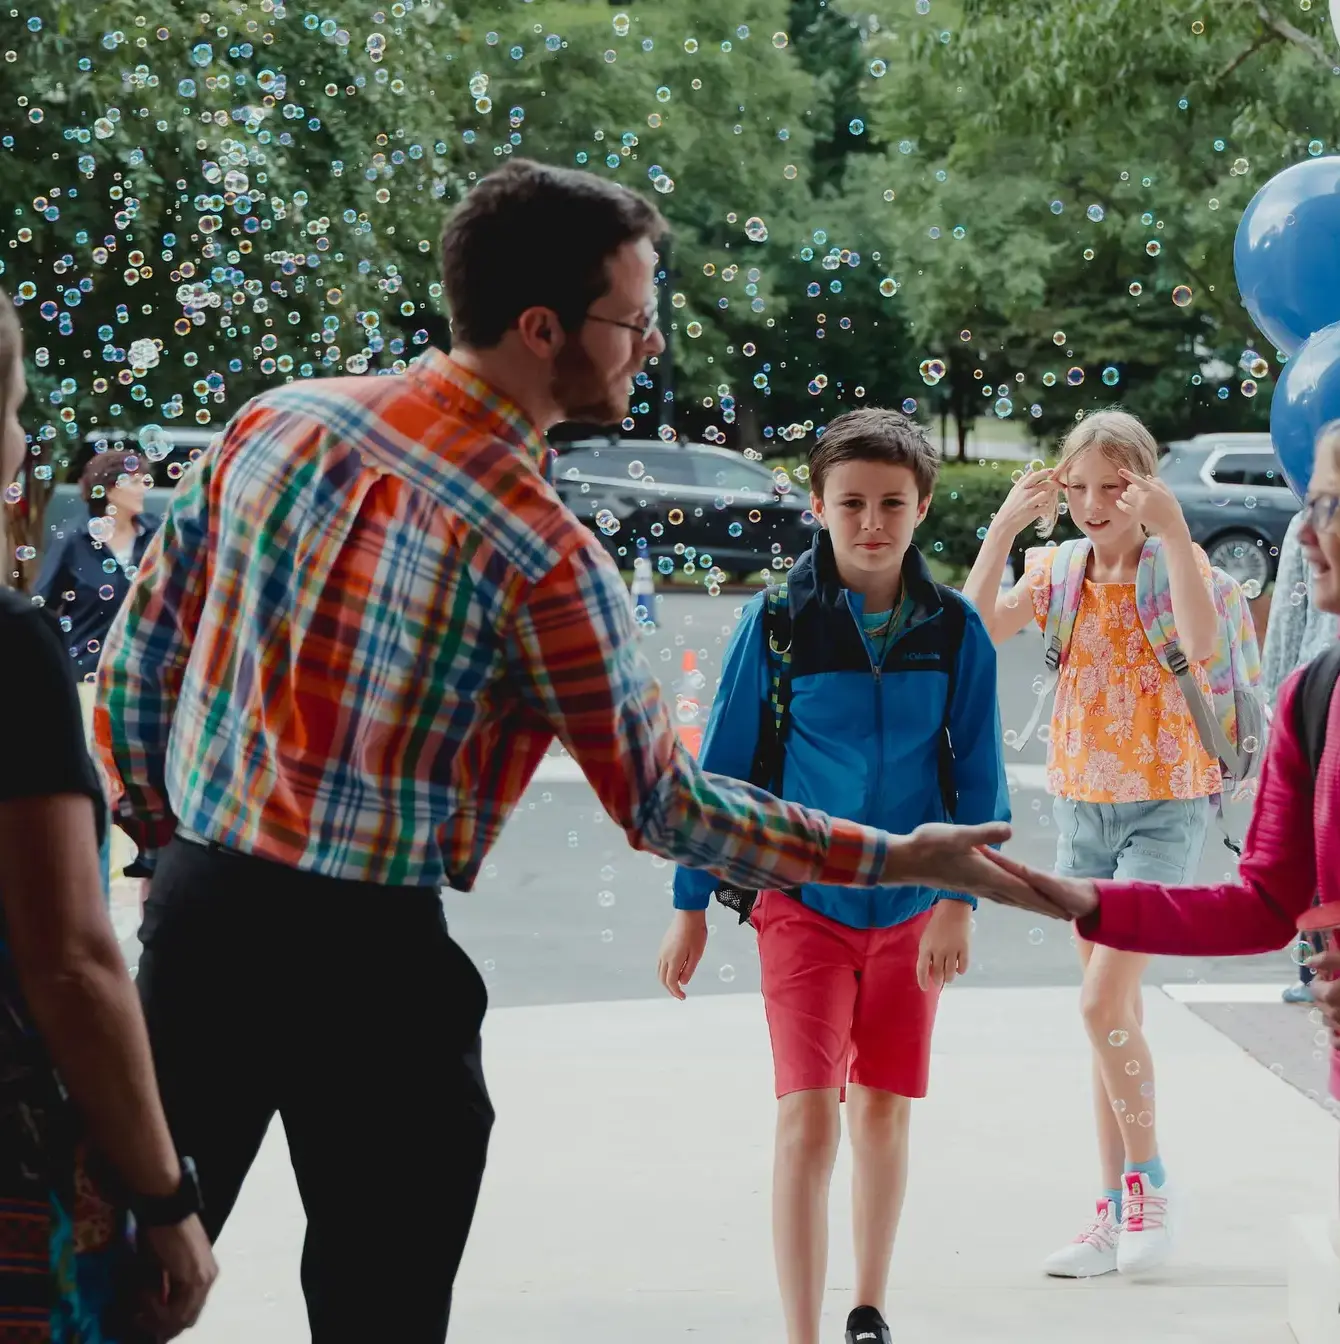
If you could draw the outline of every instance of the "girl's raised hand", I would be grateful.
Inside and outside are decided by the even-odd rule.
[[[1127,488],[1117,502],[1118,508],[1141,524],[1149,534],[1164,537],[1186,527],[1185,519],[1176,496],[1166,483],[1156,477],[1140,475],[1122,467],[1118,473],[1127,483]]]
[[[1048,513],[1059,489],[1050,468],[1025,473],[1013,486],[998,510],[991,526],[1014,537]]]

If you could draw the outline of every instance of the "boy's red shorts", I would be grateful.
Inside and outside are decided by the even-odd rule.
[[[810,1089],[844,1088],[848,1082],[913,1098],[927,1095],[931,1039],[939,993],[936,985],[923,992],[915,979],[920,941],[931,911],[888,929],[856,930],[823,916],[779,890],[760,891],[750,921],[757,931],[765,1007],[774,1055],[776,1096]]]

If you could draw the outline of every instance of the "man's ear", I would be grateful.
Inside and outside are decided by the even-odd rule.
[[[917,516],[916,525],[920,525],[925,519],[933,499],[933,494],[927,494],[921,500],[919,504]]]
[[[561,347],[565,334],[554,310],[544,307],[533,307],[525,310],[519,315],[516,325],[518,334],[523,344],[529,352],[542,359],[552,359]]]
[[[810,509],[821,526],[826,526],[823,502],[819,495],[811,490],[810,499]]]

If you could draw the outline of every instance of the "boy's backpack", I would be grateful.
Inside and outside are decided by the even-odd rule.
[[[1336,644],[1312,660],[1301,675],[1295,705],[1295,730],[1314,779],[1317,775],[1325,745],[1330,707],[1340,676],[1340,644]]]
[[[786,583],[768,587],[762,629],[766,656],[770,670],[770,687],[767,701],[761,706],[760,733],[748,782],[779,795],[782,784],[786,740],[790,724],[791,678],[790,674],[792,625]],[[963,605],[949,598],[944,603],[950,652],[949,677],[939,743],[938,776],[945,813],[952,820],[957,808],[957,792],[954,780],[954,758],[949,723],[955,690],[958,656],[966,623]],[[719,903],[738,914],[741,925],[748,921],[759,892],[722,884],[715,890]]]
[[[1137,568],[1136,601],[1141,625],[1159,663],[1174,676],[1187,704],[1206,754],[1219,762],[1228,793],[1239,798],[1251,792],[1261,764],[1267,719],[1260,683],[1260,654],[1250,611],[1238,582],[1221,569],[1212,568],[1213,597],[1225,638],[1219,641],[1204,666],[1211,690],[1208,699],[1202,691],[1177,640],[1166,562],[1160,540],[1152,536],[1145,541]],[[1031,720],[1014,745],[1020,749],[1036,729],[1048,695],[1054,690],[1068,652],[1080,601],[1091,543],[1083,537],[1049,549],[1050,592],[1045,634],[1047,672]]]

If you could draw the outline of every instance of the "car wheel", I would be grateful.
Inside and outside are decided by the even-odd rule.
[[[1210,563],[1228,573],[1242,585],[1252,582],[1262,588],[1270,581],[1272,570],[1271,558],[1265,546],[1256,535],[1248,532],[1231,532],[1218,537],[1206,548]]]

